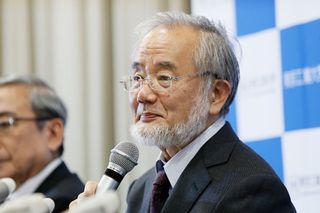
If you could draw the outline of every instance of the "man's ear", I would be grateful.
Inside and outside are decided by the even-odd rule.
[[[46,127],[45,125],[48,142],[48,146],[51,152],[58,152],[59,147],[62,145],[64,134],[64,125],[63,121],[59,118],[55,118],[46,122]]]
[[[215,116],[219,115],[222,108],[230,94],[231,90],[231,86],[229,82],[225,80],[215,80],[213,84],[213,88],[211,96],[211,103],[210,110],[210,114]]]

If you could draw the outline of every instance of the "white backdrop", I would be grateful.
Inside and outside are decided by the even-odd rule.
[[[238,38],[242,51],[239,55],[241,77],[238,94],[228,119],[237,131],[240,137],[270,163],[287,187],[298,212],[317,213],[320,208],[320,169],[318,165],[320,161],[320,15],[320,1],[313,0],[193,0],[191,6],[193,14],[206,16],[212,19],[221,21],[226,27],[229,33]]]

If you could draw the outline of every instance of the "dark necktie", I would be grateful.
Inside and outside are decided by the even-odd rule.
[[[156,161],[157,173],[154,183],[153,181],[152,195],[151,200],[151,204],[150,213],[159,213],[164,205],[165,202],[169,194],[170,183],[167,177],[163,168],[163,164],[161,160]]]

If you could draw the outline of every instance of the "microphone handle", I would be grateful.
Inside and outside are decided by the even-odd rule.
[[[96,194],[96,195],[100,195],[105,193],[110,190],[116,190],[118,187],[120,183],[115,180],[109,176],[103,175],[100,180],[97,187]]]
[[[123,176],[113,169],[107,168],[104,175],[102,177],[99,182],[97,187],[96,194],[101,194],[105,193],[110,190],[116,190],[118,187],[123,178]]]

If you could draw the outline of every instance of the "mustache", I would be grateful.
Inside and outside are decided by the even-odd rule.
[[[139,104],[136,111],[136,118],[139,120],[142,115],[148,116],[149,115],[154,115],[163,117],[161,113],[157,112],[157,110],[149,109],[148,110],[147,105],[139,103]]]

